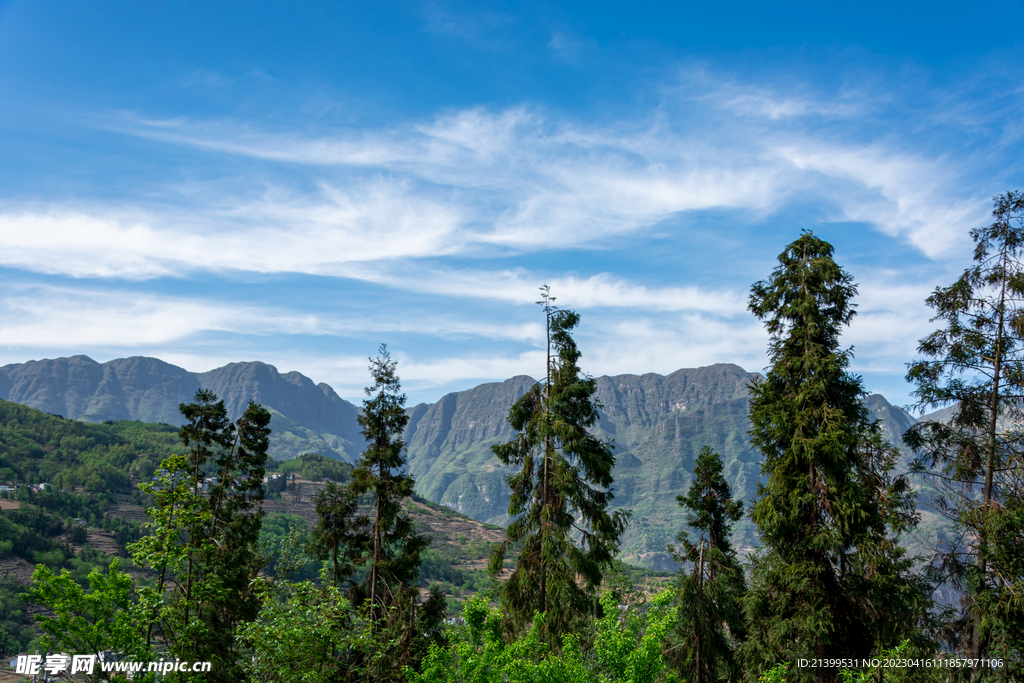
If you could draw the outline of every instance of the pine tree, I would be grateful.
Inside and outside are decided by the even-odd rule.
[[[418,593],[414,583],[418,575],[421,554],[429,544],[428,537],[416,533],[412,519],[402,511],[401,502],[413,493],[414,479],[401,471],[407,464],[403,434],[409,418],[405,411],[405,398],[396,371],[397,362],[391,359],[386,346],[381,345],[378,357],[371,359],[370,371],[375,384],[365,390],[368,397],[363,403],[363,410],[358,419],[368,445],[352,473],[351,492],[357,496],[370,495],[373,513],[366,538],[365,561],[369,566],[365,580],[354,593],[354,603],[369,600],[371,619],[378,620],[384,616],[387,607],[401,602],[411,602]]]
[[[204,554],[207,571],[217,576],[223,599],[209,607],[207,620],[212,635],[204,645],[223,661],[232,662],[232,677],[237,680],[239,647],[236,637],[237,625],[256,619],[261,602],[250,586],[266,562],[259,549],[259,538],[263,520],[264,478],[269,441],[271,416],[268,410],[250,400],[245,412],[233,425],[234,438],[232,445],[214,456],[216,482],[209,489],[208,502],[211,511],[209,536],[214,542]]]
[[[250,587],[264,563],[256,545],[262,523],[263,477],[269,439],[270,413],[252,401],[237,423],[229,422],[224,404],[209,390],[199,390],[192,403],[179,406],[187,421],[178,434],[189,451],[163,460],[157,483],[140,485],[141,490],[154,496],[155,505],[147,511],[151,518],[148,535],[129,547],[136,564],[153,569],[157,574],[155,587],[141,587],[140,598],[147,623],[144,647],[151,648],[158,633],[173,654],[186,660],[214,662],[208,680],[237,680],[240,674],[236,630],[241,623],[255,618],[260,606]],[[216,477],[209,479],[206,473],[212,467]]]
[[[360,554],[369,542],[369,518],[358,516],[358,498],[351,488],[330,480],[321,491],[317,493],[314,500],[318,521],[312,532],[312,538],[310,544],[310,553],[319,560],[331,560],[333,583],[338,586],[352,574],[360,559]]]
[[[690,566],[690,571],[682,576],[678,592],[679,622],[672,635],[670,658],[684,680],[699,683],[721,680],[738,680],[739,674],[730,637],[741,640],[745,632],[740,604],[744,590],[743,572],[729,541],[732,525],[743,516],[743,503],[732,499],[732,493],[724,478],[721,457],[708,446],[703,446],[694,465],[694,479],[685,496],[677,496],[678,503],[690,513],[689,525],[698,533],[695,541],[684,530],[676,537],[682,548],[668,547],[679,563]]]
[[[511,489],[506,540],[491,554],[489,569],[493,576],[501,572],[508,551],[518,547],[514,570],[500,588],[500,604],[517,629],[531,623],[535,612],[545,613],[543,638],[557,648],[562,634],[570,632],[581,616],[594,614],[597,608],[595,592],[616,550],[629,513],[609,513],[614,462],[612,444],[598,439],[587,430],[597,423],[596,381],[582,374],[578,364],[581,355],[570,333],[580,322],[578,313],[555,308],[548,286],[541,287],[547,334],[547,367],[545,381],[536,384],[510,407],[508,421],[517,434],[510,442],[491,447],[501,464],[520,468],[506,478]]]
[[[779,256],[779,265],[768,279],[753,285],[749,309],[764,322],[770,337],[767,377],[751,385],[750,442],[761,452],[764,481],[750,514],[759,531],[765,550],[754,557],[751,584],[745,603],[749,633],[743,648],[750,671],[759,671],[780,661],[868,656],[874,648],[897,644],[878,642],[885,629],[911,632],[919,595],[902,550],[887,538],[887,530],[914,522],[905,481],[890,479],[893,449],[882,442],[878,425],[869,421],[860,379],[847,371],[852,352],[839,348],[839,331],[853,318],[856,288],[850,275],[834,262],[832,246],[806,231]],[[835,680],[836,669],[795,669],[790,670],[791,680]],[[875,604],[873,595],[902,596],[898,605]],[[872,568],[885,567],[886,574],[874,573]]]
[[[968,641],[962,644],[970,657],[1007,656],[1010,661],[1021,652],[1019,643],[1014,651],[1003,643],[1009,629],[1022,633],[1024,600],[1012,597],[1024,586],[1024,568],[1018,559],[1024,532],[1024,441],[1020,430],[1024,419],[1024,269],[1020,260],[1024,250],[1024,193],[1012,192],[994,198],[993,224],[972,230],[975,263],[951,286],[936,289],[926,301],[945,326],[921,341],[918,351],[928,358],[910,364],[907,379],[916,385],[917,408],[955,407],[948,422],[929,421],[913,426],[904,439],[923,454],[918,468],[932,478],[939,492],[938,508],[959,527],[958,542],[941,549],[936,559],[943,574],[969,593],[961,629]]]

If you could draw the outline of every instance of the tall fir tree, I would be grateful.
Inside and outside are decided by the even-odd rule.
[[[350,576],[359,562],[362,551],[369,544],[369,517],[358,515],[358,498],[351,488],[334,481],[329,481],[322,490],[317,493],[314,500],[318,520],[312,532],[309,552],[320,561],[330,560],[334,584],[338,586]]]
[[[150,510],[149,534],[130,547],[135,562],[157,572],[156,586],[141,588],[140,597],[146,621],[145,647],[155,646],[157,634],[176,657],[193,661],[212,661],[213,667],[203,680],[230,681],[241,677],[239,645],[236,636],[239,625],[256,617],[260,603],[250,586],[264,564],[257,543],[262,523],[263,477],[269,439],[270,412],[252,401],[236,423],[229,422],[224,404],[210,390],[199,390],[192,403],[179,406],[186,422],[178,434],[189,451],[163,461],[158,483],[139,486],[154,497],[155,504]],[[215,473],[212,479],[207,476],[208,469]]]
[[[561,635],[571,631],[582,617],[596,613],[596,590],[618,547],[629,513],[608,511],[612,495],[614,457],[611,443],[600,440],[588,431],[599,420],[595,381],[581,372],[578,364],[581,354],[571,334],[581,319],[577,313],[556,308],[547,285],[541,288],[547,335],[547,374],[509,408],[508,421],[517,434],[510,442],[491,447],[502,465],[520,468],[506,478],[511,489],[505,541],[492,553],[488,567],[493,576],[502,572],[506,555],[514,548],[518,549],[512,573],[500,588],[500,604],[516,629],[531,623],[535,612],[545,613],[542,637],[557,648]]]
[[[318,519],[308,551],[322,560],[329,560],[335,588],[347,582],[350,602],[367,619],[372,639],[339,654],[334,681],[404,681],[403,667],[417,667],[432,643],[441,643],[447,600],[438,586],[431,587],[429,597],[421,605],[417,581],[422,554],[429,544],[429,537],[416,532],[412,518],[403,511],[403,501],[413,495],[414,479],[404,472],[407,464],[403,436],[408,420],[396,363],[382,344],[378,357],[370,359],[370,371],[375,384],[367,388],[359,421],[367,446],[352,472],[348,486],[330,482],[315,498]]]
[[[670,637],[672,642],[669,659],[685,680],[694,683],[739,679],[740,671],[734,655],[734,642],[742,640],[746,633],[740,603],[745,589],[743,571],[730,542],[731,526],[743,516],[743,503],[733,500],[730,488],[725,480],[720,456],[708,446],[704,446],[697,457],[694,467],[694,479],[686,494],[677,496],[677,501],[689,514],[688,524],[697,534],[693,540],[686,530],[676,537],[681,546],[669,546],[677,561],[690,569],[681,576],[678,594],[679,622]]]
[[[269,444],[271,414],[264,407],[250,401],[244,413],[233,425],[234,437],[230,446],[214,456],[215,482],[209,489],[208,502],[211,512],[209,535],[214,542],[205,554],[207,565],[218,577],[225,599],[212,607],[208,619],[212,632],[220,637],[216,640],[212,638],[205,644],[224,660],[232,662],[232,676],[238,676],[239,641],[236,636],[238,625],[256,619],[261,602],[250,586],[266,562],[258,547],[264,514],[263,510],[265,466]]]
[[[946,326],[921,340],[918,351],[927,358],[910,363],[907,379],[914,384],[918,409],[954,407],[948,421],[925,421],[913,426],[904,439],[922,454],[918,470],[930,476],[937,490],[937,507],[960,529],[952,544],[938,549],[935,567],[967,594],[959,628],[953,629],[964,637],[959,645],[969,657],[1002,656],[1019,668],[1024,638],[1024,564],[1019,560],[1024,536],[1024,437],[1024,292],[1024,192],[1010,192],[994,198],[993,224],[972,230],[975,263],[951,286],[937,288],[926,301],[935,313],[933,321],[942,321]],[[1017,646],[1005,638],[1016,631]]]
[[[403,601],[409,602],[419,593],[414,584],[417,578],[421,554],[429,544],[427,536],[416,533],[412,519],[403,511],[401,503],[413,493],[414,480],[410,475],[401,473],[407,464],[403,434],[409,418],[405,410],[405,398],[396,372],[397,362],[391,358],[386,346],[382,345],[376,358],[371,358],[370,372],[375,383],[365,390],[368,397],[358,418],[367,446],[353,471],[350,489],[355,496],[370,495],[372,515],[366,522],[369,528],[365,536],[365,562],[368,566],[365,579],[353,595],[356,604],[368,599],[371,618],[377,620],[384,616],[387,607]]]
[[[833,246],[806,231],[779,256],[779,265],[768,279],[752,286],[749,308],[765,325],[770,335],[770,366],[764,379],[751,385],[750,432],[751,444],[761,452],[763,478],[751,513],[765,548],[753,558],[751,583],[745,603],[749,633],[743,648],[749,674],[782,661],[868,656],[875,648],[897,644],[880,642],[883,634],[910,633],[920,604],[919,587],[909,575],[910,562],[886,532],[914,522],[906,481],[892,479],[893,449],[883,442],[877,424],[869,422],[861,380],[847,371],[852,352],[839,347],[840,330],[853,319],[856,288],[851,277],[833,259]],[[789,680],[835,680],[837,669],[790,668]],[[882,595],[901,600],[892,606],[882,602]]]

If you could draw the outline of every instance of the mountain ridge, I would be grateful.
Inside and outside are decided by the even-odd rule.
[[[339,397],[328,384],[315,385],[310,379],[295,371],[282,374],[274,366],[257,361],[234,363],[203,373],[194,373],[156,358],[137,356],[100,363],[84,355],[0,366],[0,397],[70,419],[96,423],[111,420],[134,420],[182,425],[178,404],[191,402],[197,389],[211,389],[224,402],[230,419],[237,419],[251,400],[263,403],[272,413],[271,450],[277,460],[290,459],[308,451],[349,461],[357,457],[364,444],[356,420],[359,408]]]
[[[749,502],[754,497],[760,474],[760,455],[749,446],[747,419],[750,383],[760,377],[734,364],[717,364],[660,375],[655,373],[595,377],[600,409],[595,435],[615,442],[616,463],[613,506],[634,511],[623,543],[624,560],[656,568],[672,568],[665,548],[685,526],[686,518],[674,499],[688,487],[696,454],[707,444],[721,454],[725,474],[736,498]],[[365,446],[357,422],[359,408],[338,396],[328,384],[317,384],[297,371],[281,373],[273,366],[259,361],[233,363],[202,373],[193,373],[155,358],[135,357],[99,363],[84,355],[0,366],[0,397],[77,420],[97,422],[124,419],[181,424],[177,404],[191,401],[197,388],[211,389],[224,401],[230,417],[238,417],[251,399],[261,403],[272,413],[271,455],[281,461],[308,451],[353,462]],[[537,381],[522,374],[501,382],[487,383],[408,408],[409,423],[405,436],[408,449],[408,467],[420,495],[486,523],[505,524],[509,490],[505,481],[508,471],[495,458],[490,447],[514,436],[506,419],[510,405]],[[896,443],[914,418],[876,393],[865,400],[872,417],[880,419],[886,436]],[[757,544],[752,525],[746,519],[737,526],[737,545],[742,549]]]

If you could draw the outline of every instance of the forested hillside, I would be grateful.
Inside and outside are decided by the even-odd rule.
[[[8,606],[0,628],[0,654],[18,652],[39,636],[20,597],[36,563],[58,570],[67,569],[82,583],[91,570],[108,566],[112,554],[127,557],[126,545],[142,535],[143,509],[153,502],[139,491],[136,484],[151,480],[164,459],[183,450],[177,428],[168,425],[121,421],[98,424],[70,420],[0,399],[0,483],[8,488],[0,499],[0,600]],[[415,521],[435,542],[425,555],[422,573],[423,586],[436,582],[451,595],[464,595],[485,585],[484,560],[501,532],[449,509],[420,498],[407,504]],[[283,475],[268,484],[267,521],[261,539],[267,543],[268,568],[272,572],[290,533],[308,543],[306,527],[316,520],[313,499],[325,480],[347,481],[353,466],[311,454],[282,463],[268,462],[271,473]],[[297,574],[314,579],[320,565],[307,555]]]

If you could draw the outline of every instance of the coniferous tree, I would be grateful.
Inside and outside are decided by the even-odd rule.
[[[214,456],[216,482],[209,488],[208,501],[211,513],[209,535],[214,542],[205,554],[206,567],[219,578],[223,599],[208,610],[212,636],[205,645],[223,660],[232,662],[233,676],[238,676],[238,644],[235,633],[239,624],[256,619],[261,602],[250,586],[266,562],[259,549],[259,538],[264,514],[263,510],[265,465],[269,443],[271,414],[265,408],[251,401],[244,413],[233,425],[234,438],[232,445]]]
[[[359,561],[362,550],[368,543],[369,518],[358,516],[358,498],[351,488],[330,480],[324,488],[316,494],[314,501],[318,520],[312,532],[310,551],[318,560],[331,560],[332,575],[335,585],[339,585],[351,575]]]
[[[384,615],[387,607],[402,602],[411,602],[418,593],[414,583],[418,575],[421,554],[429,544],[428,537],[416,533],[412,519],[402,511],[401,502],[413,493],[414,479],[401,471],[407,464],[403,434],[409,418],[405,411],[405,399],[396,370],[397,362],[391,359],[386,347],[382,344],[378,357],[371,359],[370,371],[375,383],[365,390],[368,397],[363,403],[363,410],[358,420],[368,445],[352,473],[351,492],[357,496],[370,495],[373,516],[365,522],[369,528],[365,536],[365,562],[368,566],[365,580],[354,593],[354,603],[369,600],[371,619],[378,620]]]
[[[157,484],[139,486],[154,496],[156,504],[149,511],[151,533],[130,547],[135,562],[157,572],[156,586],[139,589],[146,622],[145,647],[153,646],[157,634],[177,658],[193,661],[212,661],[213,667],[204,680],[237,680],[241,674],[236,630],[240,624],[256,617],[260,604],[250,587],[264,562],[256,547],[262,522],[263,477],[269,439],[270,413],[252,401],[237,423],[229,422],[224,404],[209,390],[199,390],[192,403],[179,406],[187,421],[178,433],[189,451],[163,461]],[[205,472],[212,467],[215,475],[211,480]]]
[[[852,352],[839,348],[839,332],[854,316],[852,299],[857,290],[850,275],[834,262],[832,246],[807,231],[779,256],[779,265],[768,279],[753,285],[749,309],[764,322],[770,336],[770,366],[764,379],[751,385],[750,441],[761,452],[763,477],[751,514],[765,547],[761,554],[753,556],[753,573],[745,604],[749,634],[743,647],[750,675],[781,661],[868,656],[873,649],[897,644],[879,642],[883,635],[912,632],[920,604],[919,586],[908,576],[910,562],[886,532],[913,522],[906,482],[890,478],[894,450],[882,442],[877,424],[869,422],[861,380],[847,371]],[[835,680],[836,669],[791,668],[790,680]],[[882,595],[899,602],[885,605]]]
[[[708,446],[704,446],[697,457],[694,468],[694,479],[685,496],[677,496],[678,503],[690,513],[689,525],[697,532],[696,540],[691,540],[687,532],[682,530],[677,538],[682,547],[669,546],[677,561],[691,568],[682,576],[678,593],[679,621],[671,637],[670,660],[686,681],[701,683],[720,680],[738,680],[739,672],[730,638],[742,640],[745,631],[740,603],[744,590],[744,574],[729,540],[732,525],[743,516],[743,503],[733,500],[730,488],[724,478],[721,457]]]
[[[598,421],[595,380],[582,374],[578,364],[581,354],[570,333],[579,323],[578,313],[557,309],[546,285],[540,302],[545,311],[548,347],[546,376],[511,406],[507,420],[518,434],[509,442],[491,447],[503,465],[520,468],[506,478],[511,489],[506,539],[492,554],[488,567],[493,576],[501,572],[508,551],[519,548],[511,575],[500,587],[501,607],[519,629],[531,622],[535,612],[546,613],[542,637],[557,648],[561,634],[570,632],[581,616],[594,614],[597,608],[595,591],[616,550],[629,513],[609,513],[614,457],[611,444],[595,437],[588,430]]]
[[[441,643],[447,603],[443,593],[434,585],[427,600],[420,604],[416,582],[423,552],[429,544],[429,537],[416,533],[412,518],[402,510],[402,502],[413,494],[414,479],[403,472],[407,464],[403,435],[408,419],[396,365],[383,344],[377,358],[371,358],[370,371],[375,383],[368,388],[359,420],[367,446],[352,472],[347,487],[332,481],[315,498],[319,518],[308,550],[321,560],[330,560],[334,585],[349,582],[348,597],[363,619],[367,619],[373,639],[339,653],[337,681],[404,681],[403,667],[417,667],[432,643]]]
[[[918,351],[928,358],[910,364],[907,379],[916,385],[917,408],[955,407],[949,420],[917,423],[904,439],[922,454],[918,469],[931,477],[938,490],[937,506],[960,530],[950,545],[940,549],[935,560],[941,576],[968,592],[959,629],[965,641],[959,644],[970,657],[1001,656],[1020,662],[1024,601],[1019,597],[1024,586],[1024,565],[1019,561],[1024,535],[1024,433],[1024,297],[1024,193],[1012,192],[995,198],[993,224],[972,230],[975,263],[951,286],[936,289],[926,301],[945,326],[921,341]],[[1014,630],[1021,636],[1015,649],[1006,642],[1006,635]]]

